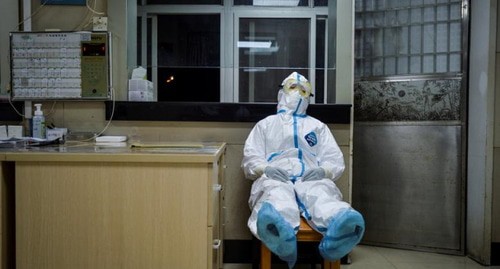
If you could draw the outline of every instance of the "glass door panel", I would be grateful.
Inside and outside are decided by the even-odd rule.
[[[292,72],[296,71],[309,78],[310,62],[309,58],[310,30],[310,18],[240,18],[239,23],[239,32],[237,44],[239,69],[238,74],[239,102],[276,102],[277,98],[277,92],[281,81]]]

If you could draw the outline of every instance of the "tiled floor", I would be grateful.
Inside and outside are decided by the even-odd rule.
[[[478,269],[483,268],[494,269],[500,269],[500,266],[494,266],[486,267],[468,258],[463,256],[447,255],[423,252],[378,247],[364,246],[357,246],[351,254],[352,263],[348,265],[342,265],[341,269],[364,269],[368,268],[373,269]]]
[[[351,254],[352,263],[348,265],[342,265],[340,269],[500,269],[500,266],[483,266],[476,262],[466,257],[462,256],[448,255],[397,249],[360,245],[355,248]],[[225,264],[223,269],[248,269],[252,267],[248,265]],[[298,265],[293,269],[309,269],[311,266],[302,265]],[[281,265],[275,265],[272,269],[287,269],[287,266]],[[320,268],[319,264],[316,268]]]

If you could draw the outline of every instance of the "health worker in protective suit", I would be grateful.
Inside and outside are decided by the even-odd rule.
[[[278,93],[277,114],[269,116],[257,123],[250,133],[245,143],[242,167],[247,178],[253,180],[249,201],[249,205],[252,211],[248,223],[249,230],[274,253],[289,264],[290,269],[294,266],[297,258],[296,232],[298,231],[301,214],[310,225],[324,236],[319,245],[320,254],[327,260],[337,260],[349,253],[360,241],[364,232],[364,218],[348,204],[342,200],[342,194],[334,182],[340,177],[345,168],[343,155],[328,127],[320,121],[306,114],[311,94],[311,86],[305,77],[295,72],[284,80]]]

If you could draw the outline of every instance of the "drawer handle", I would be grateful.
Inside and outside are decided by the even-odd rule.
[[[222,189],[222,185],[220,184],[214,184],[213,186],[213,190],[217,192],[220,192]]]
[[[219,249],[221,245],[222,241],[223,240],[218,239],[214,239],[213,242],[213,249]]]

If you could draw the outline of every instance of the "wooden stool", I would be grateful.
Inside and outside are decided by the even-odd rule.
[[[319,233],[310,227],[308,223],[301,217],[299,230],[296,236],[297,238],[297,242],[320,242],[323,236]],[[260,251],[261,253],[261,258],[260,262],[261,266],[260,269],[271,269],[271,251],[264,245],[266,244],[261,243]],[[329,261],[325,260],[323,262],[323,269],[340,269],[340,260],[333,261]]]

